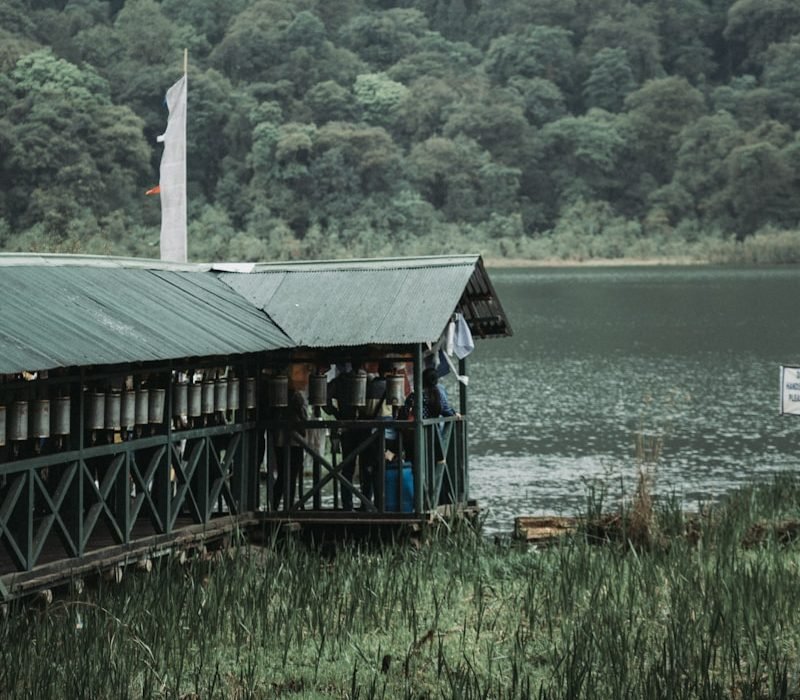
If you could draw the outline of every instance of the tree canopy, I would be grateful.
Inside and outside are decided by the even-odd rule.
[[[447,252],[466,249],[513,257],[544,250],[566,255],[613,254],[644,241],[689,240],[707,234],[739,241],[767,228],[797,228],[800,215],[800,4],[791,0],[379,0],[0,0],[0,247],[7,250],[71,251],[156,256],[160,203],[143,193],[157,182],[161,148],[154,139],[166,128],[165,90],[180,76],[184,46],[189,49],[189,253],[192,258],[274,259],[300,257]]]

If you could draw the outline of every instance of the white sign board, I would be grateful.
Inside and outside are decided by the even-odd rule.
[[[780,414],[800,415],[800,367],[787,367],[781,366],[780,371],[781,397]]]

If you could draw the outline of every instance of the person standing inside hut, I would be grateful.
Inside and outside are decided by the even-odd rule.
[[[422,376],[422,418],[426,419],[442,417],[453,417],[460,418],[460,414],[450,406],[445,388],[440,384],[437,369],[430,367],[424,370]],[[406,399],[404,406],[404,412],[407,417],[412,416],[417,409],[415,397],[416,392],[412,392]],[[435,458],[437,463],[445,460],[438,439],[435,443]]]
[[[288,495],[288,501],[284,501],[284,509],[289,510],[294,502],[296,490],[299,492],[302,481],[304,457],[304,449],[292,436],[293,431],[305,438],[305,428],[297,424],[308,421],[308,411],[306,399],[303,393],[291,387],[289,395],[288,406],[280,410],[284,419],[288,421],[288,427],[277,431],[275,451],[276,455],[277,477],[274,485],[272,509],[277,510],[282,499],[286,494],[285,478],[287,457],[289,474]]]

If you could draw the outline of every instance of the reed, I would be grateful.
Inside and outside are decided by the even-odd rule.
[[[771,483],[743,490],[701,516],[696,540],[689,539],[672,506],[653,500],[651,518],[667,546],[640,548],[623,541],[600,547],[582,533],[542,551],[498,546],[463,530],[432,537],[417,549],[400,543],[382,548],[349,545],[324,558],[317,549],[289,540],[262,547],[241,546],[223,561],[192,560],[185,567],[163,559],[150,575],[128,575],[119,586],[99,583],[42,611],[17,604],[0,624],[0,697],[187,698],[669,698],[791,698],[800,693],[800,586],[796,586],[800,550],[777,530],[800,513],[800,483],[784,475]]]

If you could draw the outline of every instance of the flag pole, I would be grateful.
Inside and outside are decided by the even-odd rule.
[[[184,48],[183,61],[183,72],[185,76],[188,72],[188,48]]]

